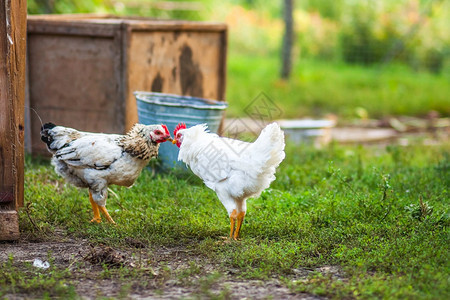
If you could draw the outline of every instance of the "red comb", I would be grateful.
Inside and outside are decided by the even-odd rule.
[[[184,123],[179,123],[176,127],[174,131],[174,136],[176,136],[176,133],[181,129],[186,129],[186,124]]]
[[[162,124],[161,126],[163,127],[166,134],[170,135],[169,131],[166,125]]]

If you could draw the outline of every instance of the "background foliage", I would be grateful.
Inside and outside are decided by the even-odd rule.
[[[343,119],[359,118],[355,111],[365,110],[368,118],[381,118],[394,115],[405,115],[424,116],[433,110],[444,116],[450,116],[450,19],[450,1],[440,0],[401,0],[397,1],[379,0],[335,0],[306,0],[296,1],[294,14],[295,32],[292,76],[288,82],[279,81],[280,50],[284,26],[282,19],[282,1],[244,0],[218,1],[206,0],[202,1],[82,0],[28,0],[28,13],[109,13],[121,15],[136,15],[159,18],[226,22],[229,27],[227,97],[230,107],[228,116],[241,117],[245,108],[262,90],[283,108],[285,118],[312,117],[323,117],[331,112]]]
[[[378,1],[368,0],[359,1],[345,0],[330,1],[324,0],[295,1],[296,45],[299,56],[330,60],[342,60],[349,63],[367,64],[399,61],[417,69],[423,68],[438,73],[449,65],[450,41],[450,2],[443,0],[404,0],[394,1],[382,0]],[[282,1],[236,0],[221,3],[210,0],[198,1],[137,1],[127,0],[123,1],[77,0],[29,0],[29,14],[44,13],[86,13],[91,12],[127,15],[137,15],[162,18],[194,20],[218,20],[227,21],[232,28],[239,26],[239,30],[231,34],[232,39],[238,44],[240,49],[250,51],[277,52],[280,45],[283,27],[281,19]]]

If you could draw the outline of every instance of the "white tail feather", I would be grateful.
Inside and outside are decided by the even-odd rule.
[[[285,157],[284,149],[285,145],[284,138],[284,134],[277,123],[273,123],[266,126],[262,131],[260,135],[257,140],[253,143],[251,151],[257,154],[254,156],[258,156],[262,158],[259,162],[263,172],[272,171],[271,169],[274,168],[274,169],[282,162]]]

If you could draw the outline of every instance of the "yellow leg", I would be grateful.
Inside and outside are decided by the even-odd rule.
[[[236,229],[234,233],[234,240],[237,240],[239,236],[240,230],[245,216],[245,212],[239,212],[241,213],[237,214],[237,222]]]
[[[106,209],[106,207],[102,206],[98,206],[99,209],[107,219],[109,223],[116,224]]]
[[[91,192],[89,192],[89,199],[93,210],[94,216],[94,218],[89,222],[96,223],[100,223],[101,221],[100,213],[99,212],[99,208],[96,202],[93,200]]]
[[[237,216],[237,211],[235,210],[234,209],[230,215],[230,239],[234,237],[233,236],[235,229],[235,223]]]

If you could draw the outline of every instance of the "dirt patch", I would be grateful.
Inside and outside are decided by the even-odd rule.
[[[15,262],[20,263],[29,262],[33,263],[34,259],[39,259],[43,261],[47,261],[50,255],[53,259],[55,265],[62,266],[69,264],[76,257],[80,255],[82,249],[89,250],[89,243],[84,240],[73,240],[67,239],[60,242],[54,242],[50,241],[44,242],[34,242],[22,241],[9,243],[5,242],[0,242],[0,262],[4,262],[8,260],[9,256],[13,256]]]
[[[90,245],[91,248],[89,253],[83,257],[84,260],[89,262],[94,265],[101,265],[99,266],[105,265],[109,267],[121,267],[129,265],[129,266],[133,267],[134,265],[128,262],[127,256],[123,254],[108,246],[99,246],[95,247]]]
[[[182,248],[159,248],[151,249],[139,242],[131,239],[128,244],[136,244],[136,248],[116,249],[108,246],[92,245],[86,240],[77,240],[61,236],[59,241],[42,241],[32,242],[25,240],[12,243],[0,243],[0,263],[5,263],[12,255],[14,264],[19,269],[27,264],[29,269],[35,259],[49,262],[51,267],[47,270],[69,270],[66,281],[74,286],[77,294],[86,299],[93,299],[101,297],[124,297],[136,299],[168,299],[193,298],[206,299],[216,297],[227,299],[322,299],[322,298],[306,294],[292,292],[276,278],[265,281],[259,280],[245,280],[237,278],[236,274],[237,270],[226,270],[189,250]],[[9,299],[15,299],[34,298],[34,294],[4,294]],[[305,278],[312,270],[300,270],[294,270],[294,278]],[[339,269],[335,267],[335,273],[340,273]]]

